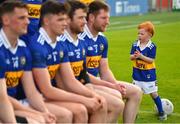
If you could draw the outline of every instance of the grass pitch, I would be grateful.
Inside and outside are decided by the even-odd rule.
[[[121,17],[111,17],[110,21],[111,23],[108,28],[107,32],[105,34],[109,41],[109,51],[108,55],[109,61],[110,66],[117,79],[126,81],[131,82],[132,80],[131,76],[132,72],[132,67],[130,59],[129,60],[131,46],[134,41],[137,37],[137,28],[136,28],[138,24],[144,21],[152,21],[155,25],[155,34],[152,40],[157,46],[157,52],[155,61],[157,70],[157,77],[159,90],[158,92],[161,98],[166,98],[170,100],[174,105],[174,112],[172,115],[168,116],[168,120],[164,121],[160,121],[158,120],[154,110],[154,104],[152,100],[149,95],[144,95],[139,111],[138,117],[137,118],[136,123],[180,123],[180,12],[165,12],[163,13],[152,13],[144,15],[133,16]],[[121,116],[119,122],[122,123]]]

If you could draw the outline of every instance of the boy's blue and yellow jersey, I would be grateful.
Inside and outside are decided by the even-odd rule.
[[[13,97],[15,97],[18,95],[17,92],[17,87],[20,83],[21,78],[23,75],[24,71],[31,71],[32,67],[31,65],[32,61],[31,55],[29,50],[23,40],[18,39],[17,47],[16,48],[12,48],[2,28],[0,31],[0,78],[5,78],[7,86],[8,94]]]
[[[54,43],[52,41],[46,32],[43,28],[40,28],[39,32],[36,33],[31,39],[29,46],[32,56],[32,68],[47,68],[49,72],[53,85],[55,85],[54,82],[54,78],[57,72],[57,71],[60,67],[60,63],[69,62],[68,55],[66,48],[63,43],[58,41]]]
[[[137,60],[133,60],[133,73],[132,75],[134,80],[141,81],[149,82],[152,81],[156,81],[156,75],[155,62],[151,63],[148,63],[140,59],[135,59]],[[133,43],[130,54],[133,55],[136,50],[140,51],[143,55],[150,58],[155,59],[156,53],[156,45],[150,41],[149,41],[144,49],[142,49],[138,46],[140,46],[140,41],[137,41]]]
[[[68,51],[68,55],[71,66],[71,67],[76,78],[78,79],[81,77],[79,77],[81,72],[84,68],[85,61],[86,57],[86,47],[85,42],[81,39],[79,37],[77,41],[74,41],[73,39],[67,31],[65,31],[64,35],[60,36],[60,40],[63,41]]]
[[[98,34],[97,37],[94,38],[87,26],[85,26],[84,31],[81,35],[80,33],[80,37],[84,39],[84,43],[85,42],[87,46],[86,59],[86,66],[89,73],[95,76],[97,76],[98,75],[100,70],[99,71],[100,62],[101,58],[107,58],[108,47],[108,43],[106,37],[101,33]]]

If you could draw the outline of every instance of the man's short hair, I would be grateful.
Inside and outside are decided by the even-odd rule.
[[[60,13],[63,14],[68,14],[69,8],[70,7],[66,4],[59,2],[55,0],[49,0],[45,2],[44,2],[41,7],[40,12],[41,16],[40,14],[40,25],[43,25],[43,18],[47,15],[51,14],[56,15]]]
[[[88,21],[89,14],[93,14],[96,15],[100,12],[99,11],[103,9],[104,10],[108,12],[110,8],[108,5],[108,4],[105,3],[105,2],[98,0],[91,2],[88,7],[89,7],[89,10],[87,15],[87,19]]]
[[[73,19],[74,12],[78,9],[83,9],[84,12],[87,12],[88,10],[87,6],[85,6],[87,5],[79,1],[75,0],[70,0],[67,2],[70,6],[70,10],[68,14],[69,18],[72,19]]]
[[[2,25],[2,17],[4,14],[13,12],[15,8],[24,8],[28,10],[28,8],[26,4],[19,0],[8,0],[4,1],[4,2],[0,4],[0,25]]]

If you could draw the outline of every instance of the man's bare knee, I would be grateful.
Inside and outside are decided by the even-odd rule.
[[[56,114],[57,118],[57,122],[60,123],[72,123],[73,119],[73,115],[71,111],[67,110],[65,111],[64,109],[63,114],[61,111],[57,116]]]
[[[107,112],[107,105],[108,107],[106,99],[103,97],[101,98],[102,106],[101,111]]]
[[[78,122],[85,123],[89,122],[88,121],[88,113],[87,109],[84,105],[80,104],[79,104],[76,110],[73,114],[74,114],[73,117],[74,115],[74,119],[75,117],[77,121],[78,119]]]
[[[134,91],[133,95],[134,99],[138,100],[136,101],[141,101],[143,93],[141,89],[137,86],[134,87]]]

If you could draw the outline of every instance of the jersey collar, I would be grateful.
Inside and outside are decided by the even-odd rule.
[[[139,47],[141,51],[145,49],[146,48],[151,46],[152,42],[150,39],[144,48],[141,48],[140,45],[140,41],[138,39],[137,44],[138,48]]]
[[[84,31],[90,39],[93,39],[93,41],[97,41],[97,40],[99,33],[98,34],[96,37],[93,37],[93,36],[89,29],[87,25],[84,26]]]
[[[75,42],[74,40],[71,36],[67,30],[65,30],[64,35],[68,41],[76,46],[78,46],[79,42],[79,36],[78,38]]]
[[[51,39],[43,27],[42,26],[39,30],[40,34],[44,37],[45,41],[46,42],[53,48],[55,48],[57,42],[53,43]],[[57,39],[57,38],[56,37],[56,39]]]
[[[22,40],[18,39],[17,40],[17,44],[15,48],[12,47],[3,29],[0,30],[0,35],[1,43],[6,47],[4,48],[9,49],[14,55],[16,53],[18,46],[26,46],[24,42]]]

